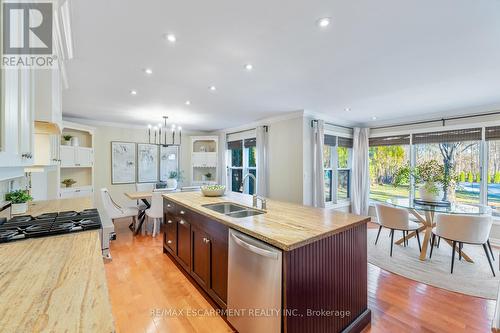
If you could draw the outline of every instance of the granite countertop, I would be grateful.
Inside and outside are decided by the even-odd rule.
[[[81,198],[77,198],[61,199],[42,201],[32,201],[28,203],[28,212],[21,214],[16,215],[30,215],[35,216],[47,213],[66,211],[81,211],[87,209],[94,208],[91,197],[83,197]]]
[[[0,300],[0,332],[114,332],[114,324],[110,306],[98,230],[70,234],[25,240],[0,245]]]
[[[222,197],[205,197],[199,192],[164,193],[164,197],[176,203],[184,206],[226,225],[281,249],[287,251],[295,249],[318,240],[346,230],[360,224],[369,222],[371,218],[337,211],[329,209],[316,208],[267,199],[267,213],[243,218],[233,218],[206,208],[202,205],[223,202],[232,202],[252,207],[252,196],[233,192],[229,193]]]

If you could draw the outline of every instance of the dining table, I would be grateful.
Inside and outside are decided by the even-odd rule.
[[[154,191],[136,191],[132,192],[125,192],[124,195],[128,198],[132,200],[141,201],[145,204],[145,208],[140,210],[138,215],[139,225],[134,231],[132,226],[133,225],[129,226],[136,236],[142,228],[146,215],[146,210],[152,206],[150,202]],[[171,192],[176,190],[174,189],[164,189],[159,192]]]
[[[427,256],[428,245],[429,245],[432,234],[432,230],[435,226],[434,218],[436,213],[453,214],[482,215],[491,213],[491,208],[487,206],[461,203],[451,202],[426,202],[418,200],[406,198],[392,198],[387,199],[386,203],[394,207],[403,208],[407,209],[422,225],[418,230],[418,232],[424,232],[424,237],[419,258],[421,260],[425,260]],[[417,235],[417,231],[413,231],[395,242],[400,245]],[[455,251],[461,255],[463,259],[471,263],[474,261],[459,247],[455,247]],[[445,240],[452,248],[454,243],[448,240]]]

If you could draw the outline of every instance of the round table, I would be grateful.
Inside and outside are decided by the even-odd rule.
[[[420,255],[420,260],[425,260],[427,255],[427,250],[432,233],[432,229],[435,225],[434,218],[435,213],[456,214],[481,215],[486,214],[491,214],[491,208],[487,206],[455,203],[452,203],[448,206],[443,206],[439,205],[418,203],[407,198],[391,198],[385,202],[395,207],[405,208],[423,225],[417,230],[426,232],[424,238]],[[396,244],[400,245],[407,240],[416,236],[416,231],[410,233],[405,237],[399,239]],[[460,253],[465,260],[472,263],[473,261],[468,255],[456,247],[455,250]],[[452,248],[453,246],[451,241],[445,240]],[[425,214],[422,216],[421,211]]]

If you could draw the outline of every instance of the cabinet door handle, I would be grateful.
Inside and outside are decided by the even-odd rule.
[[[182,215],[186,214],[185,213],[185,211],[181,210],[180,213]]]
[[[180,220],[179,222],[182,226],[185,222],[183,220]]]
[[[167,208],[171,208],[172,207],[171,204],[167,204]]]
[[[203,238],[203,242],[207,244],[210,243],[210,239],[209,239],[205,237]]]
[[[173,241],[169,240],[168,239],[167,244],[171,244],[172,242]]]
[[[172,224],[172,220],[168,220],[167,222],[168,224]]]

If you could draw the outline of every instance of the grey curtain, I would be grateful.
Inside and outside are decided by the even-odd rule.
[[[324,121],[318,120],[313,123],[313,205],[316,207],[325,207],[324,180],[323,148],[324,146]]]
[[[369,190],[370,186],[369,167],[369,128],[354,128],[353,137],[353,147],[352,170],[352,187],[351,204],[352,214],[368,215],[369,203]]]
[[[258,126],[256,129],[256,144],[257,162],[257,194],[261,196],[268,196],[268,172],[269,168],[268,155],[268,126]]]

